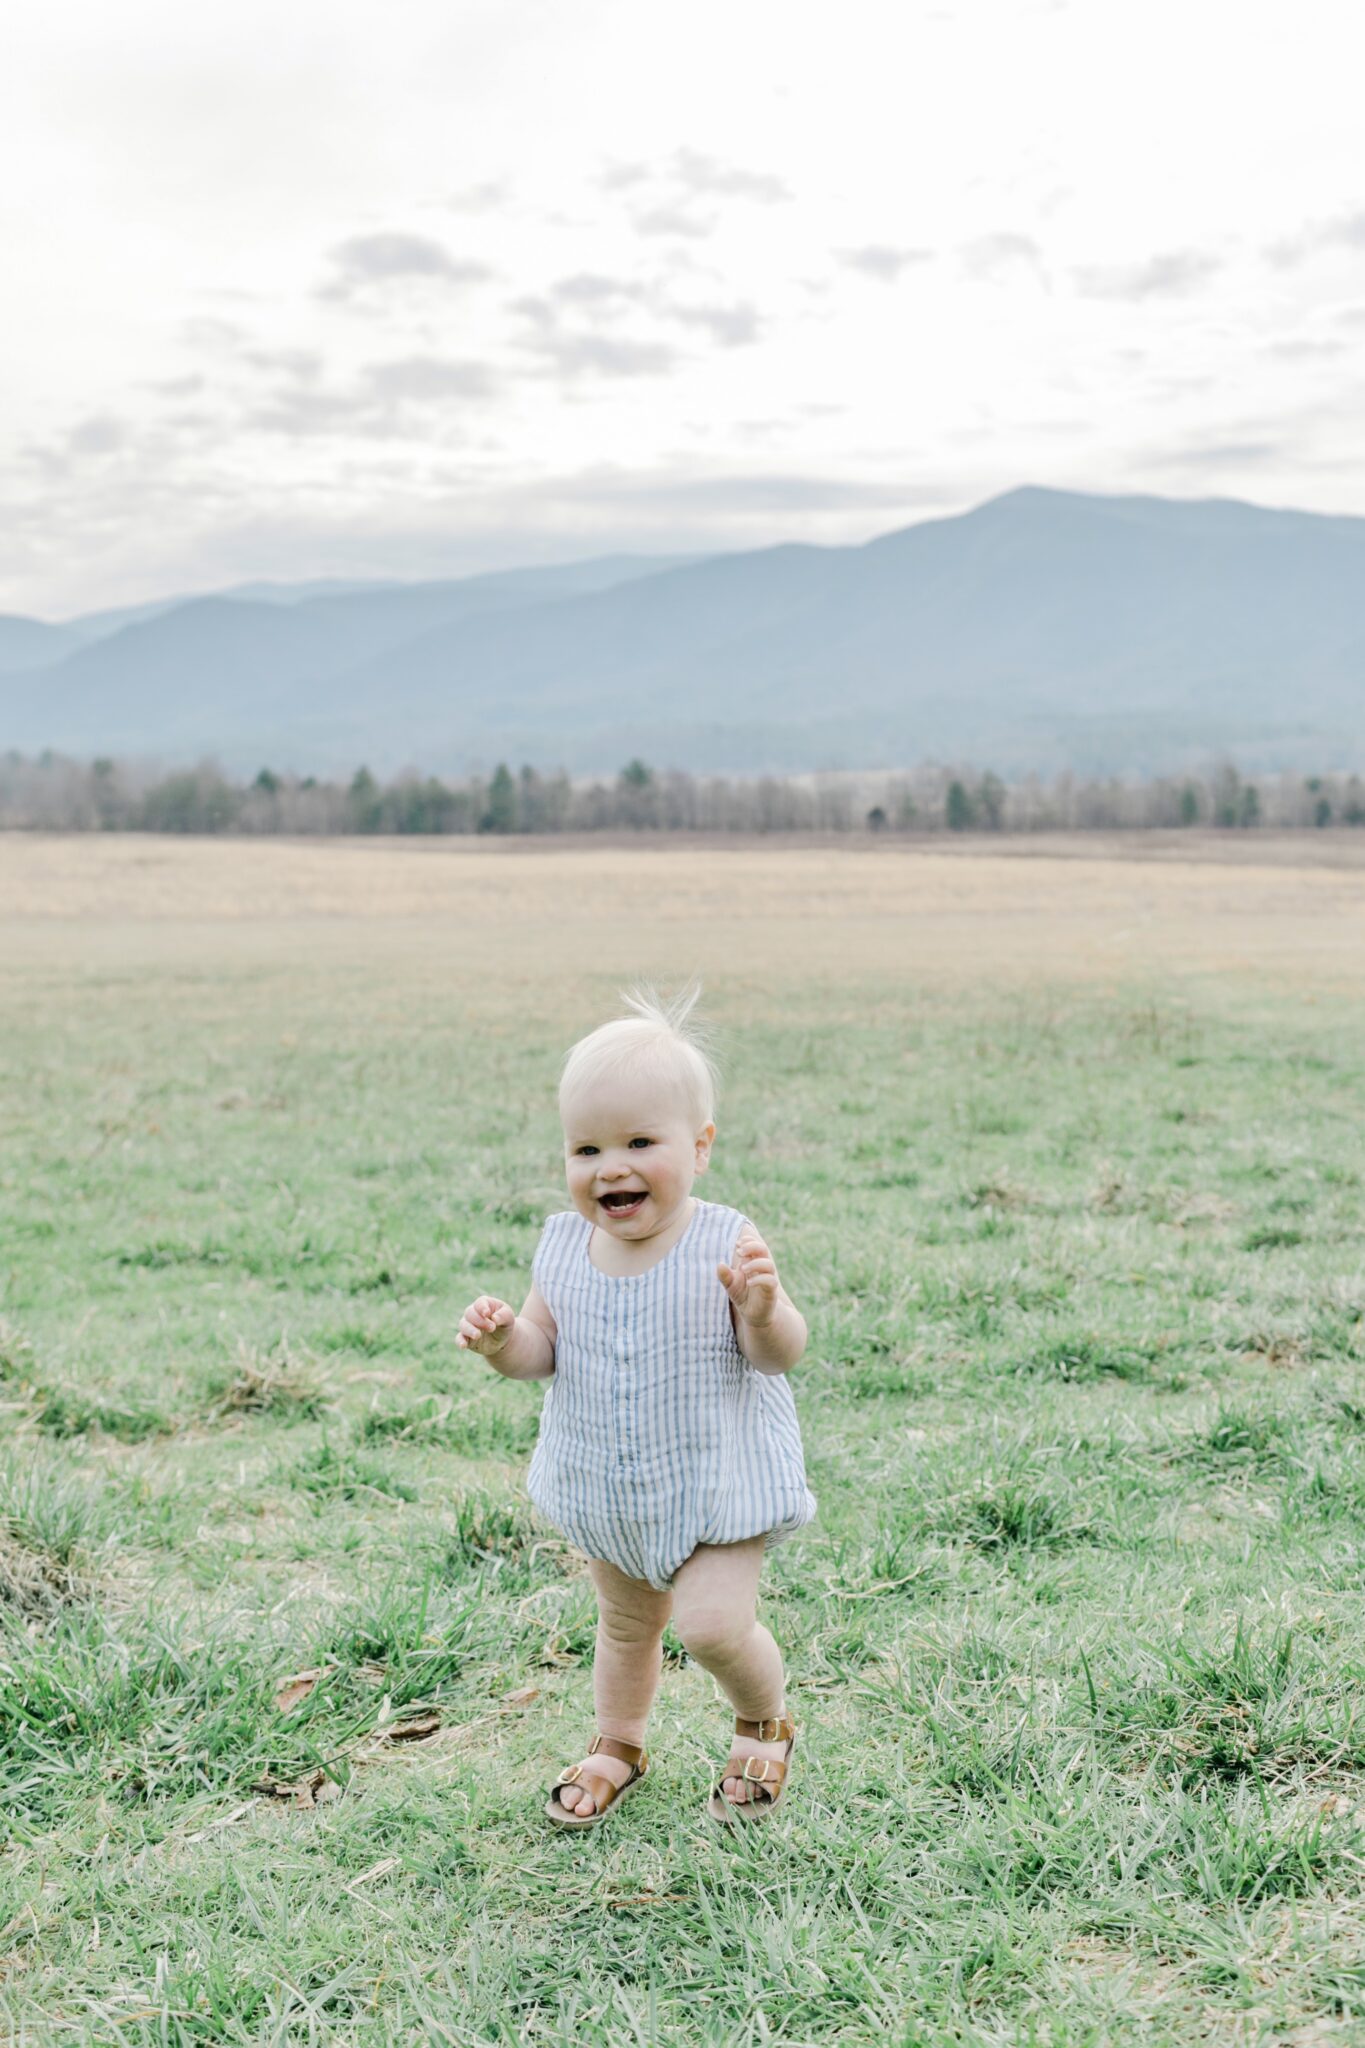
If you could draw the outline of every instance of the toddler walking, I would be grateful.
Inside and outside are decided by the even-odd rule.
[[[692,1194],[715,1140],[715,1069],[689,1020],[697,990],[666,1007],[649,993],[625,998],[631,1014],[606,1023],[571,1048],[558,1091],[571,1210],[548,1217],[532,1264],[532,1285],[520,1312],[485,1294],[465,1309],[456,1339],[508,1377],[548,1379],[527,1486],[535,1506],[585,1554],[600,1606],[593,1679],[597,1731],[585,1757],[554,1780],[545,1812],[559,1826],[593,1826],[646,1776],[645,1726],[662,1671],[661,1633],[670,1616],[686,1651],[715,1677],[735,1709],[735,1740],[707,1808],[719,1820],[764,1818],[782,1798],[795,1738],[777,1645],[754,1613],[764,1548],[812,1520],[817,1504],[806,1484],[801,1439],[787,1373],[805,1351],[807,1326],[781,1285],[771,1253],[748,1218]]]

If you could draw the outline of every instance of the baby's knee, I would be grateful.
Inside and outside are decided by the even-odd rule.
[[[665,1605],[657,1609],[645,1612],[609,1607],[599,1607],[599,1632],[613,1644],[625,1647],[638,1647],[647,1646],[661,1639],[667,1616],[667,1609]]]
[[[756,1619],[751,1611],[702,1605],[690,1610],[674,1611],[674,1627],[687,1654],[703,1664],[724,1660],[741,1650],[753,1632]]]

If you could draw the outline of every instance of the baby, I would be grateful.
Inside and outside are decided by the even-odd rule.
[[[764,1818],[781,1799],[796,1732],[785,1707],[782,1656],[754,1612],[765,1544],[784,1538],[815,1516],[791,1389],[784,1376],[804,1353],[807,1326],[781,1285],[771,1252],[745,1216],[693,1196],[714,1141],[715,1070],[688,1021],[698,990],[666,1007],[649,994],[626,997],[631,1014],[603,1025],[569,1050],[559,1092],[571,1210],[548,1217],[532,1265],[532,1286],[520,1311],[484,1294],[465,1310],[456,1339],[508,1377],[548,1380],[527,1485],[533,1502],[585,1555],[599,1601],[593,1685],[597,1730],[586,1757],[555,1779],[545,1811],[560,1826],[591,1826],[645,1777],[645,1727],[662,1671],[662,1630],[670,1617],[687,1652],[716,1678],[735,1709],[735,1740],[707,1808],[719,1820]]]

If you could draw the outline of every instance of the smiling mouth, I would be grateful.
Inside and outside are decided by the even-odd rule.
[[[645,1191],[615,1191],[600,1198],[601,1206],[610,1213],[617,1214],[631,1213],[642,1204],[645,1198]]]

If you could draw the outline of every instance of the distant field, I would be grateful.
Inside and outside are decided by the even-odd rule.
[[[1365,1161],[1365,864],[1351,839],[1308,840],[706,849],[0,838],[0,1759],[0,2015],[14,2041],[618,2043],[1321,2044],[1365,2033]],[[719,1839],[701,1808],[729,1726],[711,1681],[673,1646],[654,1727],[655,1785],[600,1830],[566,1838],[542,1825],[543,1788],[591,1727],[592,1592],[578,1559],[528,1508],[523,1482],[541,1397],[452,1349],[455,1316],[476,1287],[520,1297],[541,1216],[563,1202],[552,1097],[559,1055],[633,974],[704,975],[727,1078],[709,1197],[741,1205],[769,1234],[814,1334],[794,1382],[821,1519],[770,1559],[765,1598],[803,1735],[789,1800],[772,1825]],[[337,1793],[308,1806],[255,1789],[267,1781]]]

